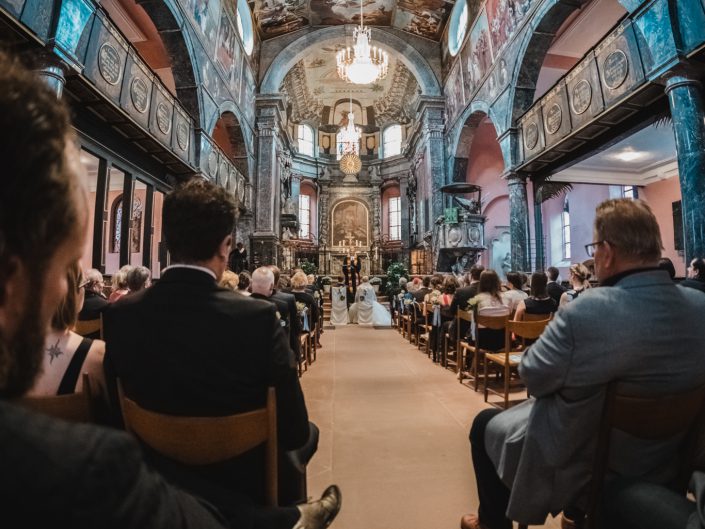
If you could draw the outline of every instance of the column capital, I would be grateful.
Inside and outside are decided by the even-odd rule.
[[[664,74],[661,78],[665,86],[665,91],[667,94],[673,89],[684,86],[694,86],[702,89],[703,85],[692,66],[681,64]]]
[[[501,175],[502,180],[506,180],[508,185],[516,185],[521,184],[526,185],[526,177],[524,174],[514,171],[509,171]]]

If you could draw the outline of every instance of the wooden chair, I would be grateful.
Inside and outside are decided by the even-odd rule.
[[[86,336],[99,332],[99,338],[103,340],[103,327],[102,314],[101,317],[91,320],[77,321],[73,331],[82,336]]]
[[[300,354],[298,360],[298,369],[299,377],[301,377],[304,371],[307,371],[308,367],[308,361],[309,353],[308,349],[310,344],[308,333],[301,333],[299,336],[299,340]]]
[[[461,335],[460,329],[461,327],[461,321],[467,322],[469,328],[473,320],[473,312],[459,309],[456,315],[456,336],[458,351],[457,372],[459,381],[461,384],[464,378],[463,371],[465,367],[466,358],[469,353],[468,349],[473,346]]]
[[[686,392],[656,397],[635,396],[620,392],[619,381],[612,381],[607,388],[603,413],[598,432],[598,440],[590,486],[589,506],[587,516],[587,529],[596,529],[599,518],[598,506],[604,480],[609,468],[609,458],[611,433],[614,428],[639,439],[656,441],[669,439],[681,433],[685,434],[678,452],[678,476],[675,484],[685,493],[689,478],[693,470],[697,445],[697,437],[705,415],[705,385]]]
[[[504,401],[504,409],[508,408],[509,404],[509,394],[512,370],[516,370],[521,360],[522,351],[516,350],[512,350],[512,335],[522,339],[535,339],[539,337],[549,323],[550,319],[536,321],[508,321],[505,328],[505,344],[504,351],[499,353],[488,353],[485,355],[484,374],[484,400],[488,403],[488,394],[492,393],[503,397]],[[503,374],[503,391],[499,392],[489,387],[489,382],[488,373],[492,364],[496,365],[498,370]],[[494,406],[499,408],[498,403],[490,402]]]
[[[464,350],[464,354],[472,354],[473,357],[471,367],[471,371],[467,377],[474,382],[474,391],[477,391],[479,387],[480,369],[480,364],[486,365],[485,359],[486,355],[494,352],[482,347],[480,334],[477,329],[480,325],[489,329],[506,331],[507,324],[509,320],[509,314],[502,316],[489,316],[477,314],[476,308],[472,317],[476,324],[475,341],[474,345],[467,343]],[[483,372],[483,376],[487,376],[486,366]]]
[[[459,356],[459,345],[458,332],[456,331],[455,335],[451,337],[450,329],[447,331],[443,331],[443,349],[442,364],[445,369],[450,364],[457,373],[459,362],[458,363]],[[455,322],[456,328],[458,325],[458,320],[456,315]],[[454,353],[454,355],[450,358],[451,353]]]
[[[265,494],[267,505],[274,507],[278,505],[277,472],[277,428],[275,388],[268,388],[266,407],[241,414],[219,417],[188,417],[168,415],[146,410],[124,395],[122,385],[118,379],[118,392],[125,428],[158,453],[186,465],[209,465],[234,458],[264,443],[265,447]]]
[[[431,323],[433,316],[433,303],[423,303],[421,306],[423,315],[421,321],[417,325],[417,332],[418,336],[417,343],[420,349],[423,341],[424,351],[429,358],[431,354],[430,344],[431,340],[431,332],[433,327]]]
[[[15,402],[22,406],[39,413],[72,422],[85,423],[89,423],[94,422],[95,416],[95,411],[88,374],[82,373],[83,388],[81,392],[66,395],[50,396],[24,397],[16,400]]]

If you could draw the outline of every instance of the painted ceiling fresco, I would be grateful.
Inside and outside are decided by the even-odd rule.
[[[308,26],[360,24],[360,2],[363,1],[364,21],[365,25],[394,27],[428,39],[439,40],[455,0],[255,0],[253,11],[257,26],[263,39],[274,37]]]
[[[292,105],[290,118],[295,122],[310,121],[321,125],[344,126],[346,122],[349,102],[350,98],[366,109],[374,109],[363,114],[356,112],[355,121],[361,126],[377,126],[392,122],[408,122],[413,113],[412,109],[418,90],[418,84],[412,73],[391,54],[389,72],[385,78],[371,85],[356,86],[345,82],[338,76],[335,61],[335,52],[343,46],[342,40],[340,44],[321,47],[299,62],[289,71],[283,83],[282,89],[289,97]],[[367,123],[367,115],[374,116],[374,123]]]

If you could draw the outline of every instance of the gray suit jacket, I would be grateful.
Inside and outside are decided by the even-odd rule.
[[[592,289],[561,309],[541,337],[524,355],[519,371],[533,398],[496,416],[488,425],[485,437],[488,453],[505,484],[512,489],[507,516],[521,523],[542,524],[549,512],[555,514],[567,506],[585,506],[586,485],[589,481],[597,431],[607,382],[620,380],[625,390],[638,394],[659,395],[688,390],[705,383],[705,295],[695,290],[675,287],[665,271],[644,271],[625,276],[615,286]],[[663,482],[673,477],[672,459],[679,439],[664,443],[643,442],[623,435],[613,436],[611,464],[619,474]]]

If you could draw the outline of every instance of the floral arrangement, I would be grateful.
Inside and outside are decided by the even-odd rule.
[[[373,276],[370,280],[369,283],[373,285],[380,285],[382,282],[381,278],[377,276]]]
[[[328,276],[324,276],[321,280],[321,283],[324,285],[331,285],[332,281],[332,278]]]
[[[402,277],[409,278],[409,274],[403,262],[393,262],[388,267],[386,271],[387,280],[386,285],[386,292],[388,296],[392,297],[400,291],[399,282],[399,278]]]
[[[307,308],[306,304],[304,302],[296,301],[296,305],[297,311],[299,314],[302,314]]]
[[[437,290],[433,290],[429,295],[429,302],[433,304],[434,305],[440,305],[441,303],[441,296],[442,296],[441,292]]]
[[[300,267],[306,275],[314,274],[315,276],[318,272],[318,268],[316,264],[311,262],[306,259],[304,259],[304,260],[300,262]]]

